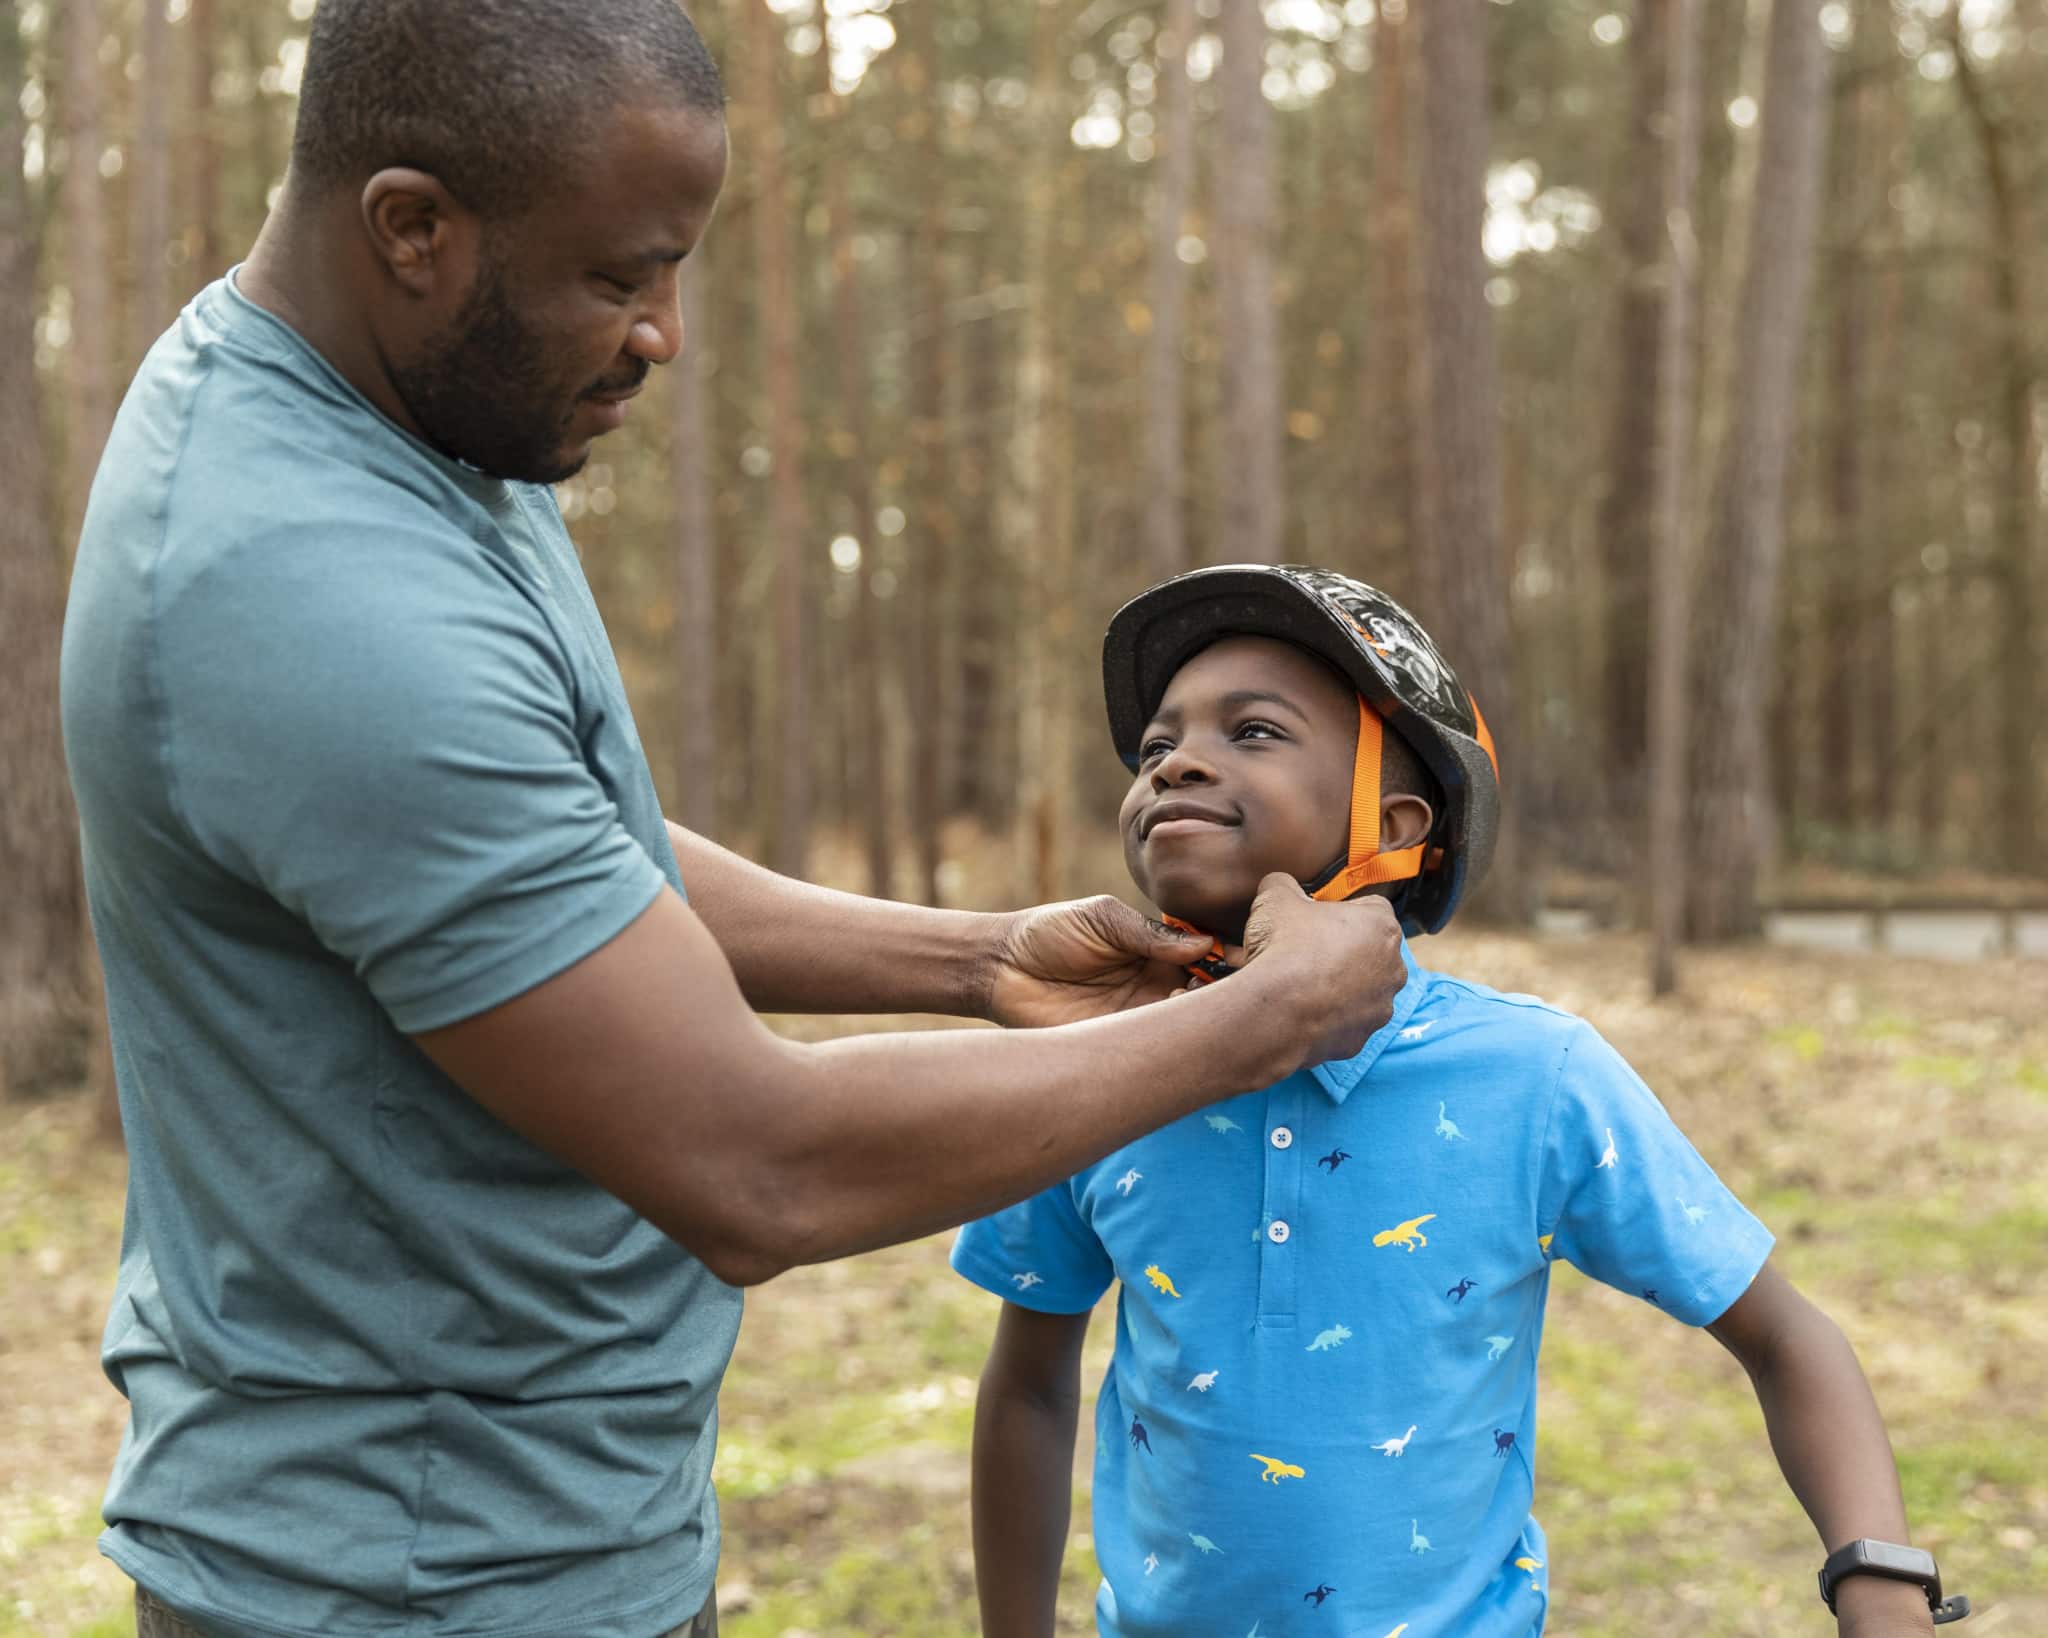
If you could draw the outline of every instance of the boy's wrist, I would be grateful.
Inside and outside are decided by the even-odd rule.
[[[1836,1610],[1841,1638],[1915,1638],[1935,1631],[1925,1589],[1916,1583],[1863,1574],[1844,1578],[1836,1586]]]

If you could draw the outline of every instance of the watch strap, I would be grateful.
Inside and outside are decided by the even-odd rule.
[[[1868,1538],[1850,1541],[1830,1554],[1819,1573],[1820,1594],[1830,1611],[1834,1612],[1838,1584],[1852,1575],[1869,1575],[1919,1584],[1926,1595],[1931,1610],[1943,1603],[1939,1571],[1933,1556],[1922,1549]]]

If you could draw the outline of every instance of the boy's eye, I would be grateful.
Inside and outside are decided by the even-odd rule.
[[[1169,739],[1154,737],[1143,742],[1140,749],[1140,765],[1153,761],[1173,750],[1173,742]]]
[[[607,273],[599,272],[595,276],[599,281],[620,295],[630,297],[639,295],[643,287],[639,282],[625,279]]]
[[[1272,724],[1262,720],[1251,720],[1240,725],[1234,737],[1242,739],[1247,738],[1275,739],[1284,737],[1283,731]]]

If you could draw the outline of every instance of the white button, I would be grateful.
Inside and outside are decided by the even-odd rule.
[[[1285,1244],[1292,1233],[1289,1224],[1282,1220],[1275,1220],[1269,1224],[1266,1231],[1269,1239],[1276,1244]]]
[[[1294,1141],[1294,1135],[1290,1129],[1284,1126],[1280,1126],[1273,1129],[1270,1140],[1274,1148],[1281,1150],[1289,1149]]]

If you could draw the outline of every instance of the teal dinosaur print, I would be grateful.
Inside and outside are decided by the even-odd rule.
[[[1416,1520],[1411,1519],[1411,1535],[1410,1552],[1416,1554],[1425,1553],[1433,1549],[1429,1539],[1419,1533]]]
[[[1340,1323],[1332,1326],[1320,1332],[1304,1351],[1327,1351],[1339,1346],[1352,1335],[1348,1328]]]
[[[1244,1129],[1229,1117],[1221,1114],[1211,1113],[1204,1116],[1206,1122],[1212,1130],[1221,1134]]]
[[[1190,1541],[1200,1553],[1206,1556],[1214,1554],[1221,1554],[1222,1550],[1212,1541],[1204,1535],[1190,1532],[1189,1537]]]
[[[1485,1339],[1488,1346],[1487,1359],[1493,1361],[1499,1360],[1512,1344],[1513,1338],[1507,1336],[1493,1335]]]
[[[1440,1101],[1438,1118],[1435,1129],[1437,1135],[1447,1141],[1469,1141],[1456,1123],[1447,1116],[1445,1104]]]

